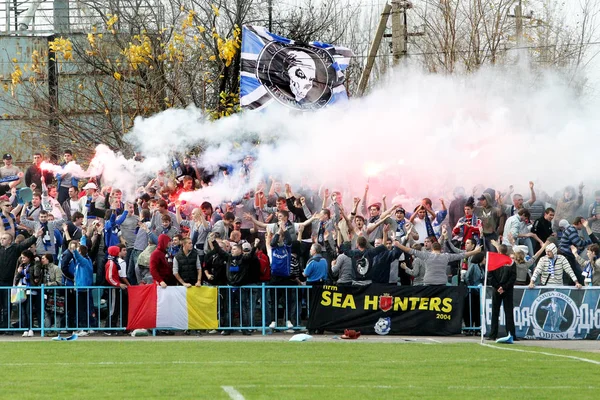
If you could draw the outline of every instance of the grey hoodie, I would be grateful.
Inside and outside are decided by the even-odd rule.
[[[486,234],[494,233],[498,226],[499,219],[498,212],[498,208],[492,206],[494,203],[489,193],[483,193],[483,195],[486,199],[487,203],[487,207],[476,206],[474,209],[474,214],[482,221],[483,233]]]

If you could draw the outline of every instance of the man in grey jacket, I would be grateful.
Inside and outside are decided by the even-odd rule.
[[[449,263],[453,261],[457,261],[481,252],[481,247],[479,246],[474,250],[467,252],[462,252],[453,254],[441,252],[441,245],[438,243],[432,243],[432,252],[420,251],[409,248],[396,241],[394,244],[403,251],[423,260],[426,265],[426,271],[423,280],[424,285],[446,285],[448,280],[446,270]]]

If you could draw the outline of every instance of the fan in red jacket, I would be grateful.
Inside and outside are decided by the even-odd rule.
[[[121,277],[119,273],[120,268],[118,259],[121,249],[119,246],[110,246],[108,249],[108,260],[105,266],[105,276],[106,280],[111,286],[118,287],[124,289],[128,286],[121,281]]]
[[[168,235],[162,234],[158,238],[158,243],[156,248],[152,253],[150,257],[150,271],[155,283],[160,285],[161,287],[165,288],[169,285],[176,285],[176,282],[171,265],[166,260],[168,246],[171,240]]]
[[[127,325],[128,313],[128,294],[126,289],[129,285],[126,275],[126,267],[124,259],[126,255],[126,248],[123,246],[110,246],[108,249],[108,260],[105,266],[105,275],[106,281],[115,288],[110,290],[109,298],[110,316],[108,323],[107,328],[123,328]],[[119,318],[121,322],[119,326]]]

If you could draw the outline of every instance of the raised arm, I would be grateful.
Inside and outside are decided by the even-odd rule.
[[[534,204],[536,200],[536,196],[534,188],[534,182],[532,181],[529,182],[530,194],[530,198],[528,201],[529,204],[532,205]]]
[[[254,225],[259,227],[265,229],[267,228],[267,224],[263,222],[259,221],[250,214],[248,213],[244,213],[244,219],[248,220],[253,222]]]

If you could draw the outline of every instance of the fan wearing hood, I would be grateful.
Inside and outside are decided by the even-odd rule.
[[[476,217],[482,222],[482,232],[486,250],[487,249],[492,249],[491,241],[498,239],[497,229],[499,225],[499,221],[503,214],[502,200],[502,196],[497,196],[498,200],[498,207],[494,207],[494,201],[491,194],[485,191],[478,199],[478,205],[474,207],[473,212]]]
[[[558,254],[558,250],[555,244],[546,242],[543,247],[545,249],[546,255],[541,257],[533,273],[529,287],[530,288],[534,288],[536,279],[540,276],[542,286],[550,285],[557,286],[563,285],[563,271],[567,273],[575,283],[576,288],[581,288],[582,286],[578,281],[576,276],[567,259],[563,256]]]
[[[565,219],[568,221],[572,221],[577,215],[577,211],[583,203],[583,196],[582,191],[584,187],[583,183],[581,183],[578,188],[578,194],[573,186],[569,186],[565,187],[562,198],[556,201],[556,210],[554,222],[554,229],[558,231],[558,224],[560,220]]]
[[[158,243],[156,248],[152,253],[150,257],[150,272],[153,278],[154,282],[164,288],[165,288],[169,285],[176,285],[176,281],[173,275],[172,268],[167,261],[167,250],[171,239],[165,233],[158,236]]]

